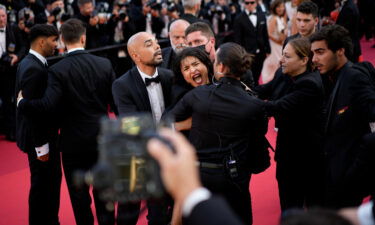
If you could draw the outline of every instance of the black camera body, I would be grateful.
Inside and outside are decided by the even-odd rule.
[[[140,115],[123,117],[117,120],[103,119],[101,126],[101,133],[98,138],[99,159],[98,163],[89,174],[82,174],[75,177],[78,184],[84,180],[89,184],[91,184],[99,191],[101,199],[105,201],[116,201],[120,202],[137,201],[151,198],[155,199],[163,197],[165,192],[160,175],[160,170],[158,164],[147,152],[147,143],[150,138],[159,138],[156,132],[155,126],[151,116],[144,114]]]

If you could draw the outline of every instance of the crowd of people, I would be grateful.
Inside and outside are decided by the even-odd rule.
[[[180,224],[252,224],[251,194],[249,190],[251,175],[263,172],[270,166],[269,144],[265,136],[268,128],[268,118],[274,117],[277,136],[275,158],[280,204],[283,214],[295,209],[306,209],[318,215],[314,207],[337,209],[359,206],[365,197],[375,195],[374,168],[375,154],[375,69],[371,64],[361,62],[360,42],[361,32],[371,39],[375,28],[371,15],[359,13],[364,8],[375,7],[373,2],[364,0],[322,1],[244,0],[227,2],[223,0],[204,2],[200,0],[166,1],[95,1],[89,0],[64,1],[62,0],[0,1],[0,69],[1,127],[8,140],[16,140],[18,147],[28,155],[31,186],[29,196],[29,224],[59,224],[60,188],[63,168],[76,223],[80,225],[94,225],[89,184],[78,187],[74,184],[74,172],[89,171],[98,161],[97,137],[100,130],[99,121],[111,111],[119,117],[140,113],[149,113],[156,125],[168,118],[174,118],[173,127],[189,140],[190,144],[181,136],[164,131],[164,135],[179,149],[176,154],[158,153],[156,146],[162,149],[167,147],[154,141],[150,145],[150,153],[161,163],[162,177],[171,196],[165,196],[157,201],[147,200],[148,223],[153,225]],[[92,188],[98,224],[136,224],[140,213],[141,202],[120,202],[116,205],[117,213],[101,199],[98,190]],[[90,54],[86,50],[118,43],[126,43],[127,51],[119,50],[117,55],[123,60],[131,60],[135,65],[124,74],[116,74],[110,59]],[[359,220],[374,220],[373,206],[369,205],[359,208]],[[56,64],[49,65],[48,58],[57,54],[65,55]],[[211,207],[216,204],[222,214],[217,218],[203,217],[214,213]],[[157,41],[162,38],[169,38],[170,46],[162,49]],[[339,212],[353,221],[357,219],[348,208]],[[192,179],[182,177],[182,172],[192,173]],[[222,196],[224,200],[211,197],[211,193]],[[349,222],[334,213],[338,220]],[[359,24],[366,24],[362,31]]]

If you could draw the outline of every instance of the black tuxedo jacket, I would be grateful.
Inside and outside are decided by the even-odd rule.
[[[202,224],[209,225],[239,225],[243,224],[230,208],[226,202],[222,198],[216,197],[212,197],[207,200],[201,202],[196,205],[193,209],[191,213],[188,217],[183,218],[183,224],[192,225]]]
[[[160,67],[172,70],[173,64],[175,60],[176,56],[176,54],[173,49],[172,47],[166,47],[168,48],[163,48],[162,51],[163,62]]]
[[[238,16],[235,20],[234,24],[235,42],[239,44],[245,48],[249,53],[256,54],[262,54],[271,53],[271,51],[268,34],[267,27],[267,22],[265,14],[258,10],[257,11],[257,24],[255,28],[245,10],[240,14]],[[259,49],[259,53],[256,53],[257,49]]]
[[[26,53],[26,43],[24,43],[21,35],[21,31],[15,26],[7,25],[5,33],[6,33],[6,52],[8,53],[12,53],[16,55],[20,61],[24,56]],[[13,44],[15,48],[14,52],[10,52],[9,50],[9,46],[12,44]]]
[[[275,78],[270,82],[264,85],[258,86],[255,88],[261,98],[269,100],[265,103],[266,111],[269,116],[274,116],[276,121],[277,127],[279,128],[276,147],[277,149],[275,159],[286,161],[290,160],[315,160],[316,162],[317,157],[322,157],[322,139],[324,123],[324,90],[320,74],[316,72],[306,72],[294,78],[291,78],[281,72],[280,68],[276,73]],[[303,145],[303,151],[300,150]]]
[[[329,97],[326,110],[327,116],[326,116],[324,149],[328,160],[328,174],[331,184],[337,184],[342,182],[349,167],[353,165],[354,160],[356,159],[363,135],[370,132],[369,125],[369,121],[374,121],[375,110],[373,106],[375,99],[374,89],[371,85],[368,77],[356,69],[352,68],[352,63],[348,61],[337,73],[337,80]]]
[[[16,115],[16,138],[18,147],[25,152],[31,151],[35,151],[34,147],[38,147],[49,142],[53,138],[57,136],[57,128],[54,124],[52,115],[47,113],[36,114],[33,116],[28,116],[21,113],[17,110]],[[23,96],[27,99],[37,99],[42,98],[47,86],[48,74],[48,70],[37,57],[29,53],[19,64],[16,77],[16,96],[21,89]]]
[[[145,83],[143,82],[142,78],[137,69],[137,67],[133,67],[133,68],[123,75],[117,79],[115,81],[112,86],[112,91],[115,103],[118,109],[118,113],[121,115],[138,112],[152,112],[149,99],[148,94]],[[173,73],[169,70],[161,68],[157,68],[159,77],[160,76],[164,99],[165,109],[171,104],[171,89],[172,85]]]
[[[42,99],[34,100],[25,99],[19,102],[19,111],[29,114],[58,110],[60,115],[58,119],[60,123],[60,144],[61,150],[66,152],[77,151],[85,152],[88,151],[95,151],[97,142],[96,139],[99,132],[99,121],[102,117],[107,115],[108,105],[113,101],[111,91],[111,85],[115,78],[115,75],[109,60],[89,54],[83,50],[78,50],[68,54],[64,59],[51,67],[49,71],[48,87],[44,96]]]

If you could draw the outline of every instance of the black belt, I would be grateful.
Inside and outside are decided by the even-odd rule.
[[[197,165],[198,166],[202,168],[204,168],[217,169],[224,168],[224,165],[222,164],[213,163],[203,162],[199,162],[198,160]]]

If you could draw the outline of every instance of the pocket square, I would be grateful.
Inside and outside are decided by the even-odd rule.
[[[346,106],[341,109],[337,111],[338,116],[339,115],[344,113],[344,112],[350,107]]]

